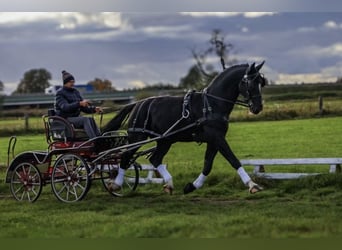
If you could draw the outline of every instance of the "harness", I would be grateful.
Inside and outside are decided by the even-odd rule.
[[[143,101],[143,102],[139,107],[135,117],[133,121],[132,127],[127,130],[130,132],[137,132],[148,133],[155,136],[162,138],[170,136],[196,126],[200,126],[204,122],[210,120],[220,120],[226,122],[228,122],[227,118],[221,115],[214,113],[209,101],[209,97],[217,100],[235,105],[235,104],[240,105],[246,107],[251,107],[250,101],[254,98],[260,97],[260,95],[251,96],[249,92],[248,87],[250,81],[253,81],[261,74],[258,72],[252,75],[245,75],[239,84],[239,90],[241,94],[245,97],[245,100],[238,100],[234,101],[227,99],[208,93],[206,88],[201,92],[197,92],[193,90],[189,90],[184,96],[183,101],[181,117],[161,135],[153,131],[146,129],[148,122],[151,108],[154,103],[159,97],[154,97],[152,101],[149,104],[146,117],[143,128],[136,128],[136,123],[141,110],[141,109],[150,98]],[[182,120],[190,119],[191,109],[191,98],[194,93],[201,93],[203,102],[202,117],[191,123],[181,128],[174,130],[174,129]]]
[[[167,137],[186,130],[193,127],[198,127],[204,122],[210,120],[219,120],[223,121],[228,122],[227,118],[220,115],[214,113],[209,101],[208,97],[213,98],[217,100],[226,102],[228,103],[241,105],[245,107],[249,107],[249,105],[244,101],[237,100],[236,102],[226,99],[207,93],[207,89],[205,89],[201,92],[197,92],[193,90],[189,90],[184,96],[183,101],[181,117],[161,135],[151,130],[146,129],[148,122],[151,108],[154,103],[159,97],[155,97],[149,104],[143,128],[137,128],[136,125],[137,120],[142,108],[149,99],[144,100],[139,107],[133,121],[132,127],[128,128],[128,132],[139,132],[146,133],[162,138]],[[177,125],[184,120],[190,119],[191,109],[191,96],[196,93],[201,93],[203,102],[202,116],[195,121],[181,128],[174,130]]]
[[[144,122],[144,127],[142,128],[136,128],[136,123],[140,112],[142,107],[144,106],[146,101],[150,99],[148,99],[144,100],[142,104],[139,107],[135,117],[131,128],[128,128],[128,132],[138,132],[147,133],[156,136],[160,137],[164,137],[169,136],[174,134],[188,129],[195,126],[199,126],[199,124],[203,122],[202,119],[199,119],[195,122],[187,125],[181,128],[174,131],[172,131],[180,122],[189,118],[191,111],[191,107],[190,102],[192,94],[196,92],[192,90],[189,90],[183,99],[182,114],[182,116],[168,129],[162,134],[159,134],[153,131],[146,129],[146,128],[148,121],[151,108],[153,104],[158,97],[153,98],[149,105],[145,121]]]

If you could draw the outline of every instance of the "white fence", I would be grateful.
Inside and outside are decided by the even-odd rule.
[[[266,172],[265,166],[272,167],[272,166],[287,165],[287,166],[292,165],[294,166],[299,165],[323,165],[321,166],[328,165],[329,167],[329,173],[340,173],[341,171],[342,158],[286,158],[288,159],[282,158],[284,159],[259,159],[241,160],[241,164],[244,166],[254,166],[253,174],[260,177],[272,179],[290,179],[308,176],[309,175],[317,175],[321,173],[276,173]]]

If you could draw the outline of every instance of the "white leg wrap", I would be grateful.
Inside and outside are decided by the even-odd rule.
[[[124,181],[125,170],[121,168],[120,169],[119,167],[118,174],[115,179],[114,183],[119,186],[123,186],[122,185]]]
[[[244,169],[243,167],[239,167],[237,171],[237,172],[239,175],[242,181],[245,185],[249,185],[248,184],[251,180],[250,176],[247,173]]]
[[[196,188],[197,189],[198,189],[203,186],[204,183],[207,177],[208,176],[206,176],[201,173],[198,177],[193,183],[193,184]]]
[[[172,183],[172,177],[171,175],[166,168],[166,165],[160,164],[157,168],[158,171],[163,178],[165,183],[169,183],[171,181]]]

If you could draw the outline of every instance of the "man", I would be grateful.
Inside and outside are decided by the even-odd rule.
[[[55,99],[55,109],[56,115],[60,116],[66,119],[73,124],[75,128],[83,128],[89,138],[93,138],[100,135],[100,132],[96,124],[95,120],[91,117],[86,117],[80,116],[81,111],[89,114],[102,112],[102,109],[99,107],[90,106],[90,102],[88,100],[84,100],[79,91],[74,87],[75,83],[75,78],[69,73],[64,70],[62,72],[63,84],[63,88],[61,88],[57,91]]]

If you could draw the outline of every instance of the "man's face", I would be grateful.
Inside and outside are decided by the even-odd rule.
[[[70,81],[65,84],[65,86],[70,88],[74,87],[75,83],[75,81],[73,80]]]

